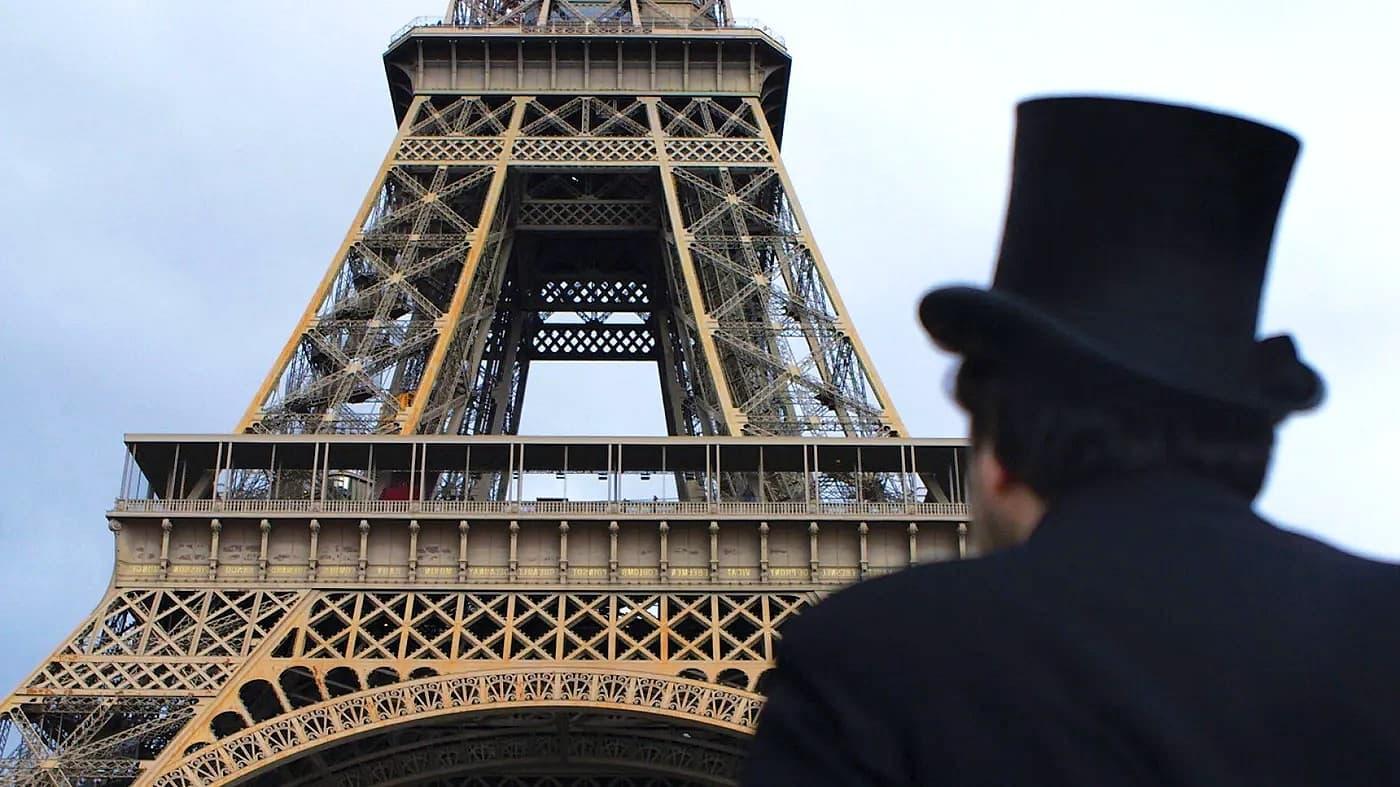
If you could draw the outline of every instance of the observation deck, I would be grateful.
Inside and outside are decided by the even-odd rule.
[[[117,536],[117,582],[281,582],[318,585],[373,584],[491,585],[518,581],[578,584],[774,584],[793,587],[843,584],[924,562],[965,556],[967,511],[961,487],[968,449],[963,441],[922,439],[517,437],[394,437],[363,435],[130,435],[121,489],[108,517]]]
[[[492,18],[461,12],[441,17],[418,17],[399,29],[391,38],[383,58],[397,120],[401,123],[413,95],[662,95],[754,97],[760,99],[777,139],[781,140],[791,60],[782,37],[755,19],[731,18],[720,12],[683,17],[639,12],[614,18],[550,18],[546,7],[544,17],[516,14]]]
[[[438,35],[462,37],[519,35],[552,37],[563,36],[688,37],[720,36],[746,38],[759,36],[776,48],[786,51],[786,39],[776,31],[759,20],[751,18],[740,18],[726,24],[709,22],[698,24],[669,23],[658,21],[635,23],[629,21],[555,20],[545,23],[520,20],[494,23],[460,23],[441,16],[418,16],[406,23],[390,37],[387,49],[391,50],[413,35]]]

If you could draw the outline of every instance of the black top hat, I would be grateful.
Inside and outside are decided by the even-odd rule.
[[[1023,102],[1018,109],[1012,185],[1000,255],[992,288],[947,287],[926,294],[919,310],[924,327],[943,348],[959,353],[1031,362],[1083,363],[1203,399],[1280,414],[1315,407],[1323,397],[1323,381],[1298,356],[1290,336],[1255,339],[1258,308],[1278,212],[1300,144],[1291,134],[1248,120],[1187,107],[1109,98],[1049,98]]]

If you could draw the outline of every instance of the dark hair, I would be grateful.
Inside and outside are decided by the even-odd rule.
[[[954,398],[970,415],[973,446],[991,445],[1003,467],[1043,498],[1050,501],[1080,485],[1111,476],[1156,469],[1185,470],[1215,479],[1252,499],[1260,492],[1272,453],[1275,429],[1282,416],[1251,411],[1185,396],[1154,385],[1087,370],[1052,373],[1004,366],[990,360],[966,359],[957,371]]]

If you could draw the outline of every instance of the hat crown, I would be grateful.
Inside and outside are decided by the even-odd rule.
[[[955,288],[930,294],[922,310],[929,331],[955,349],[1020,344],[1025,352],[1027,332],[1045,334],[1038,342],[1046,352],[1062,350],[1182,391],[1223,401],[1289,409],[1311,406],[1321,397],[1321,382],[1312,371],[1277,345],[1264,352],[1256,338],[1260,299],[1280,209],[1300,146],[1292,134],[1253,121],[1185,106],[1103,97],[1056,97],[1026,101],[1018,106],[1011,189],[995,279],[986,297]],[[1034,327],[997,329],[990,322],[993,313]],[[1279,379],[1288,381],[1287,392],[1277,391]]]
[[[1254,344],[1261,292],[1278,215],[1299,146],[1295,136],[1248,120],[1187,107],[1109,98],[1052,98],[1027,101],[1019,106],[1011,194],[994,287],[1026,298],[1070,325],[1126,352],[1140,352],[1145,344],[1174,365],[1208,365],[1223,373],[1246,362]]]

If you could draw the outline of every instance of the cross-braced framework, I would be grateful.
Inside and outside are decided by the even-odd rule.
[[[287,591],[242,590],[146,589],[116,593],[26,686],[35,692],[57,695],[124,690],[179,696],[211,694],[232,673],[232,659],[247,657],[288,610],[296,595]]]
[[[772,134],[756,99],[703,97],[536,96],[415,101],[368,204],[302,324],[245,419],[245,430],[289,433],[512,433],[517,426],[530,359],[653,360],[659,365],[672,434],[827,435],[864,436],[902,433],[902,427],[874,373],[796,204]],[[541,315],[556,309],[577,319],[549,324]],[[608,322],[622,312],[641,315],[640,322]],[[622,301],[605,297],[631,287],[635,295]]]
[[[20,688],[25,697],[7,701],[0,727],[0,774],[18,784],[102,783],[136,776],[143,761],[152,760],[193,716],[200,698],[214,696],[242,660],[251,655],[292,604],[296,594],[288,591],[187,589],[147,589],[113,593],[53,657]]]
[[[858,337],[801,209],[780,153],[789,58],[775,33],[734,19],[728,0],[451,0],[443,18],[414,23],[395,34],[384,59],[399,129],[323,278],[233,435],[131,436],[120,494],[107,518],[116,543],[112,587],[93,613],[0,705],[0,784],[114,786],[405,784],[448,787],[648,787],[734,784],[783,627],[833,588],[967,553],[967,511],[960,492],[967,448],[956,441],[910,440]],[[669,437],[652,438],[517,438],[532,364],[563,360],[655,363]]]
[[[571,26],[622,29],[633,27],[696,28],[724,27],[734,22],[729,0],[450,0],[444,20],[453,25],[490,27],[509,26]]]
[[[191,698],[111,697],[56,697],[23,707],[11,706],[0,724],[0,775],[7,784],[19,785],[127,783],[140,774],[143,763],[158,755],[195,714],[195,703]]]
[[[124,783],[139,776],[161,786],[215,784],[248,776],[334,744],[351,744],[358,756],[300,772],[334,781],[336,771],[465,778],[475,771],[581,767],[721,784],[734,778],[743,734],[754,727],[761,702],[755,691],[780,626],[812,600],[809,593],[503,592],[227,591],[182,589],[115,592],[36,676],[5,709],[3,774],[15,784]],[[473,741],[470,757],[440,745],[434,757],[417,725],[426,720],[532,708],[555,709],[544,732],[520,724],[443,724],[442,732]],[[358,738],[370,733],[398,736],[401,722],[414,721],[412,752],[384,753]],[[220,665],[196,677],[180,676],[173,689],[166,668],[179,663]],[[119,665],[145,663],[135,680]],[[577,710],[561,729],[558,708]],[[286,774],[263,777],[285,784]],[[94,669],[74,671],[74,662]]]

